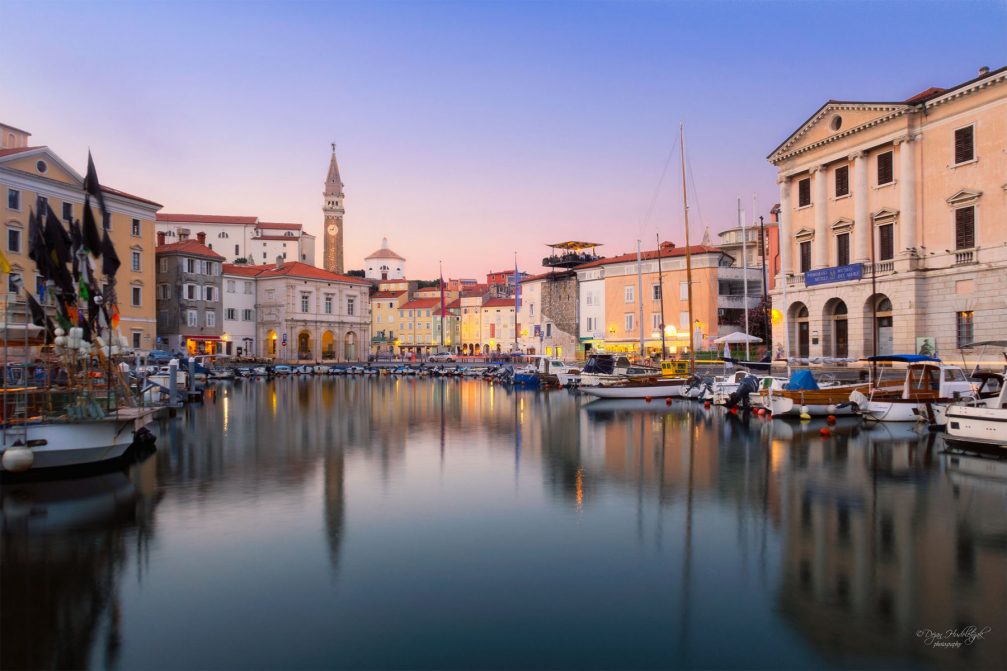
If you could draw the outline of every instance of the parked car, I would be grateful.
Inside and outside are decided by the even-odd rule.
[[[428,359],[429,362],[448,362],[452,363],[456,360],[454,356],[450,353],[438,353],[431,355]]]

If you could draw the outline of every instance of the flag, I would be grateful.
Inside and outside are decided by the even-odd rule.
[[[92,156],[89,150],[88,159],[87,173],[84,180],[84,190],[89,194],[95,198],[104,217],[108,212],[104,201],[103,194],[96,172]]]
[[[120,321],[120,317],[119,312],[117,305],[113,304],[110,309],[110,320],[111,329],[117,329],[119,325]]]
[[[90,195],[85,196],[84,213],[84,219],[82,229],[82,238],[84,247],[93,255],[97,257],[101,255],[101,238],[90,205]]]
[[[11,266],[7,258],[0,249],[0,272],[9,273],[11,272]]]
[[[29,291],[25,290],[25,293],[32,318],[32,323],[46,330],[46,343],[51,342],[54,335],[55,328],[53,322],[46,314],[43,308]]]
[[[80,277],[80,268],[82,255],[81,252],[83,248],[83,241],[81,227],[79,220],[71,220],[69,225],[71,242],[70,247],[70,251],[72,259],[72,273],[74,282],[79,281]]]
[[[102,263],[102,272],[108,278],[113,278],[121,264],[107,230],[105,230],[103,236],[101,245]]]
[[[515,268],[514,272],[515,284],[515,316],[520,308],[520,279],[517,262],[516,253],[515,255]]]
[[[50,257],[45,244],[42,225],[34,209],[29,211],[28,235],[28,257],[35,262],[38,273],[43,277],[47,278],[51,276],[50,265]]]
[[[60,222],[51,207],[47,205],[43,230],[43,237],[50,261],[49,274],[47,278],[52,280],[65,295],[73,295],[73,283],[68,266],[71,262],[70,250],[71,238]]]

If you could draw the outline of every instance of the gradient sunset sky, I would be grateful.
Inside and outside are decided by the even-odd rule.
[[[46,144],[82,172],[90,146],[103,183],[163,203],[164,211],[258,216],[267,221],[300,222],[319,237],[317,259],[321,263],[321,195],[332,141],[336,142],[346,194],[346,266],[357,269],[386,235],[392,248],[407,258],[410,278],[436,277],[439,258],[447,276],[482,278],[487,271],[511,267],[516,250],[522,269],[537,273],[546,243],[572,239],[602,242],[607,256],[634,250],[638,237],[651,249],[656,235],[684,244],[677,128],[685,123],[693,241],[736,225],[738,196],[750,217],[753,193],[763,216],[778,199],[774,170],[765,157],[828,99],[900,101],[930,86],[950,86],[975,77],[979,67],[1007,65],[1007,2],[434,2],[242,3],[8,2],[1,13],[0,121],[33,132],[32,144]],[[672,149],[675,154],[662,183],[662,173]]]

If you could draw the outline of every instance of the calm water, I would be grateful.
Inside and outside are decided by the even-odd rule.
[[[818,435],[822,423],[799,424],[734,417],[693,404],[595,403],[566,391],[518,393],[475,380],[338,379],[235,382],[159,427],[158,452],[124,471],[80,480],[3,486],[0,661],[3,667],[224,668],[893,668],[1002,668],[1007,665],[1007,480],[999,463],[990,479],[963,473],[975,460],[948,461],[940,437],[913,434],[911,428],[867,430],[842,422],[828,439]],[[954,650],[930,646],[916,632],[971,626],[988,630],[983,639]]]

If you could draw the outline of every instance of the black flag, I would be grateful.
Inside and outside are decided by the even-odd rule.
[[[38,272],[43,278],[48,279],[52,278],[52,264],[48,249],[45,242],[42,223],[39,217],[34,210],[30,210],[29,215],[28,246],[28,257],[35,262]]]
[[[46,330],[46,335],[45,342],[48,343],[52,342],[55,327],[52,321],[46,314],[43,308],[29,291],[25,290],[29,308],[32,318],[32,323]]]
[[[81,227],[79,220],[71,220],[69,225],[71,242],[70,249],[72,260],[72,270],[74,283],[80,280],[80,264],[81,258],[77,255],[83,246],[83,241]]]
[[[87,173],[84,180],[84,190],[89,194],[95,198],[104,217],[108,214],[103,195],[94,164],[90,151],[88,152],[88,160]]]
[[[101,249],[102,253],[102,272],[108,278],[113,278],[121,264],[107,230],[106,229],[103,236]]]
[[[83,242],[85,247],[93,256],[98,257],[101,253],[101,238],[90,205],[90,195],[85,195],[84,216],[82,230]]]

